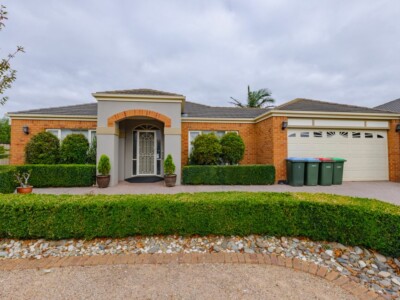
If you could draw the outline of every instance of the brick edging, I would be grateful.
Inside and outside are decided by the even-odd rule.
[[[274,265],[292,269],[314,275],[329,281],[349,292],[360,299],[385,299],[373,291],[369,290],[361,284],[356,282],[350,278],[335,271],[330,271],[327,267],[318,265],[312,262],[304,261],[298,258],[290,258],[272,254],[209,253],[188,253],[166,254],[162,254],[134,254],[112,255],[79,256],[57,257],[51,257],[39,259],[4,259],[0,260],[0,270],[6,271],[32,269],[44,269],[75,266],[119,265],[122,264],[188,264],[211,263],[248,264],[257,264]]]

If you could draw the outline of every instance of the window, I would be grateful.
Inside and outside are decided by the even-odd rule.
[[[323,136],[323,135],[322,131],[317,131],[319,132],[313,132],[313,136],[317,138],[322,138]]]
[[[348,132],[340,132],[340,134],[339,132],[340,136],[345,137],[343,138],[348,138]]]
[[[377,134],[377,138],[379,139],[383,139],[385,137],[379,134]]]
[[[373,138],[373,134],[371,133],[365,133],[365,138]]]
[[[361,138],[361,133],[359,132],[352,132],[352,138]]]
[[[300,135],[300,137],[307,138],[309,137],[309,132],[301,132]]]
[[[96,130],[75,129],[74,129],[46,129],[46,132],[49,132],[53,134],[61,141],[68,135],[71,134],[83,134],[88,140],[89,144],[91,144],[93,140],[96,135]]]
[[[334,132],[327,132],[327,137],[330,138],[334,137],[336,134],[336,132],[332,131]]]
[[[190,154],[193,148],[192,141],[194,141],[197,136],[201,134],[206,134],[213,133],[219,138],[220,138],[224,135],[229,132],[233,132],[237,134],[239,134],[238,131],[216,131],[206,130],[204,131],[189,131],[188,146],[188,152],[190,156]]]
[[[291,137],[296,137],[296,133],[292,133],[288,135],[289,139]]]

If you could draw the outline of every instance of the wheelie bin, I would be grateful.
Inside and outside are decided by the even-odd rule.
[[[328,186],[332,185],[333,173],[333,160],[329,158],[317,158],[320,160],[319,173],[319,179],[318,181],[319,185],[324,186]]]
[[[318,185],[318,181],[319,169],[320,160],[315,158],[306,158],[305,171],[305,178],[304,182],[306,186],[314,186]]]
[[[286,159],[287,165],[287,180],[289,185],[294,186],[302,186],[304,185],[305,163],[306,162],[304,158],[290,157]]]
[[[346,159],[333,157],[334,158],[330,158],[333,160],[333,173],[332,184],[335,185],[341,185],[343,181],[344,163],[347,161],[345,160]]]

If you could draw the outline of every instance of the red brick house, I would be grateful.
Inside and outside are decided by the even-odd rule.
[[[182,95],[146,89],[138,89],[93,93],[96,102],[87,104],[31,110],[9,113],[11,120],[11,164],[24,164],[24,147],[32,136],[42,131],[50,131],[61,139],[71,132],[79,132],[84,134],[90,139],[97,134],[98,156],[105,153],[110,157],[112,165],[112,186],[120,181],[135,176],[163,176],[162,161],[167,154],[172,154],[177,167],[177,175],[181,173],[181,167],[187,164],[192,140],[200,134],[214,131],[219,137],[229,131],[236,131],[243,139],[246,146],[245,155],[240,164],[273,164],[277,168],[276,180],[286,179],[285,158],[289,156],[332,156],[343,157],[347,159],[344,176],[345,181],[362,181],[381,180],[400,181],[400,133],[396,130],[400,121],[400,113],[385,110],[381,108],[370,108],[305,99],[296,99],[274,108],[264,109],[225,107],[213,107],[190,102]]]

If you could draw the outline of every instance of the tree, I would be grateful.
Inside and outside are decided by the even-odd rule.
[[[5,148],[4,146],[0,145],[0,159],[8,158],[9,156],[8,152]]]
[[[248,88],[247,103],[244,104],[238,100],[232,97],[230,98],[235,102],[229,102],[237,106],[243,108],[247,107],[248,108],[261,108],[271,106],[267,104],[272,104],[276,101],[271,97],[272,92],[270,90],[266,89],[261,89],[256,91],[252,91],[250,90],[250,86],[248,84]]]
[[[196,137],[192,143],[193,147],[190,157],[190,163],[198,165],[217,165],[220,161],[221,150],[221,146],[218,137],[213,133],[208,134],[202,134]]]
[[[9,123],[8,119],[4,118],[5,119],[0,119],[0,144],[10,144],[10,137],[11,127],[9,124]]]
[[[85,164],[87,161],[87,155],[89,148],[89,144],[87,138],[82,134],[70,134],[65,137],[62,143],[60,152],[61,162],[67,164]]]
[[[1,59],[0,64],[0,95],[4,94],[5,90],[11,88],[12,84],[16,79],[16,70],[12,69],[10,63],[11,59],[15,57],[16,54],[20,52],[24,52],[24,48],[18,45],[16,51],[10,54],[5,58]],[[0,5],[0,32],[5,26],[5,21],[8,20],[8,13],[5,6]],[[0,99],[0,105],[4,105],[9,98],[3,95]]]
[[[88,151],[87,156],[87,163],[90,164],[96,164],[97,146],[97,139],[98,138],[94,137]]]
[[[26,163],[31,164],[56,164],[59,162],[60,148],[59,140],[56,136],[49,132],[40,132],[31,139],[26,146],[25,151],[25,157]]]
[[[220,141],[222,149],[221,157],[223,161],[231,165],[234,164],[238,164],[240,160],[242,160],[244,155],[245,147],[245,145],[242,139],[237,133],[233,132],[228,132],[222,137]]]

